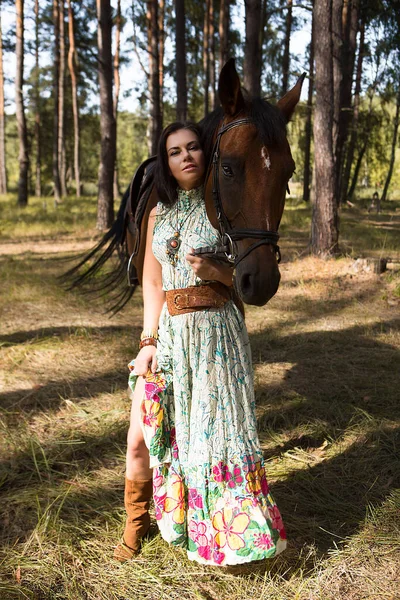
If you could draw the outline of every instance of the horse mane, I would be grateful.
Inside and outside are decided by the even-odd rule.
[[[245,97],[245,107],[244,111],[246,115],[254,124],[258,132],[259,137],[263,145],[270,147],[278,147],[283,143],[286,138],[286,121],[281,111],[266,100],[262,98],[256,97],[250,98],[247,94]],[[221,106],[207,115],[199,124],[202,133],[201,142],[206,158],[206,164],[210,163],[214,142],[214,135],[222,121],[224,116],[224,112]]]

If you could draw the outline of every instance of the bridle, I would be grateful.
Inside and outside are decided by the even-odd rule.
[[[236,127],[249,124],[253,124],[251,120],[247,118],[243,118],[231,122],[225,125],[223,124],[217,134],[212,153],[213,157],[208,170],[206,180],[207,182],[210,175],[210,171],[212,168],[212,194],[222,240],[221,246],[198,248],[195,252],[196,255],[208,254],[224,260],[236,266],[255,249],[262,245],[268,244],[272,246],[277,257],[278,264],[281,259],[280,249],[277,243],[279,239],[278,231],[253,229],[248,228],[242,229],[236,229],[232,227],[227,217],[223,208],[221,197],[219,181],[220,165],[220,146],[222,135]],[[258,240],[249,246],[242,254],[238,255],[236,242],[245,239],[254,239]]]

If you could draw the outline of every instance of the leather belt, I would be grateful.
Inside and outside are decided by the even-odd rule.
[[[190,286],[186,288],[170,290],[166,291],[166,299],[168,311],[171,316],[209,309],[210,308],[222,308],[231,297],[229,288],[220,282],[212,282],[198,286]]]

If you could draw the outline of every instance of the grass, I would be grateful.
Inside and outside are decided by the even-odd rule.
[[[308,256],[309,208],[292,200],[284,215],[282,281],[278,295],[264,308],[248,307],[246,317],[252,345],[255,374],[258,425],[270,482],[288,529],[289,549],[276,559],[238,574],[189,562],[183,553],[169,547],[155,531],[136,560],[123,566],[112,562],[112,550],[122,531],[125,438],[128,424],[127,362],[133,357],[141,328],[141,302],[138,294],[123,312],[110,320],[104,313],[104,303],[62,289],[57,278],[66,265],[59,257],[88,246],[96,235],[94,201],[69,199],[60,207],[44,212],[39,199],[26,211],[15,212],[13,196],[1,199],[3,237],[0,247],[2,282],[0,336],[0,505],[2,528],[0,532],[0,598],[6,600],[29,598],[37,600],[217,600],[267,600],[397,600],[400,596],[400,530],[399,401],[400,335],[399,331],[400,275],[397,262],[382,276],[354,268],[354,256],[376,257],[383,253],[398,261],[400,225],[396,204],[378,216],[369,215],[361,208],[342,210],[341,222],[346,254],[337,260],[323,261]]]

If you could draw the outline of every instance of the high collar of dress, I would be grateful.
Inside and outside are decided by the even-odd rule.
[[[199,186],[190,190],[185,190],[178,187],[178,202],[180,207],[184,209],[188,209],[196,203],[203,201],[203,185]]]

